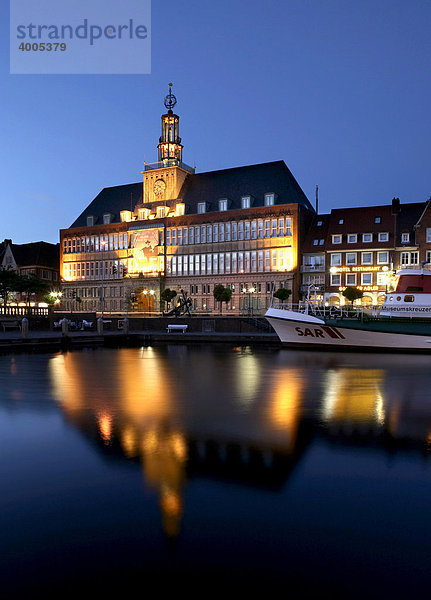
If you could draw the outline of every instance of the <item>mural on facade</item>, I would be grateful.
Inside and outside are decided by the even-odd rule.
[[[159,267],[158,247],[159,241],[159,234],[157,229],[152,229],[148,230],[144,230],[134,233],[134,249],[133,256],[134,260],[133,271],[144,273],[158,271]]]

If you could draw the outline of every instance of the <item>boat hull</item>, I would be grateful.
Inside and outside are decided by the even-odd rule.
[[[341,320],[335,323],[326,321],[322,319],[293,311],[269,308],[265,316],[277,334],[283,344],[294,347],[309,348],[322,348],[334,350],[346,350],[351,349],[369,351],[431,352],[431,331],[426,331],[429,327],[425,328],[424,333],[409,333],[409,325],[407,321],[403,326],[398,324],[397,331],[377,331],[367,324],[355,322],[355,327],[348,326]]]

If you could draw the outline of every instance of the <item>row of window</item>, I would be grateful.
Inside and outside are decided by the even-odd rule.
[[[104,262],[103,276],[105,280],[122,278],[127,272],[127,260],[116,260],[114,261],[101,261],[65,263],[63,276],[67,280],[97,280],[102,278],[102,266]]]
[[[373,265],[374,252],[353,252],[343,254],[341,253],[331,253],[331,266],[342,266],[342,258],[344,254],[345,259],[345,265],[348,266],[358,265],[358,253],[360,256],[360,261],[362,265]],[[377,251],[377,264],[389,264],[389,251]]]
[[[187,227],[181,228],[168,228],[166,231],[166,245],[170,246],[231,241],[237,241],[275,237],[291,236],[291,218],[285,218],[271,219],[258,219],[250,221],[244,221]]]
[[[231,241],[240,241],[244,240],[291,236],[291,217],[275,219],[244,221],[175,228],[167,228],[166,233],[166,244],[170,246]],[[106,234],[67,238],[63,239],[63,253],[68,254],[72,253],[97,252],[101,250],[119,250],[133,248],[133,233],[120,233]],[[160,228],[160,245],[164,245],[163,232]]]
[[[362,243],[369,243],[373,242],[374,233],[361,233],[361,239]],[[378,242],[389,242],[389,232],[379,232],[377,235]],[[343,234],[332,234],[332,244],[341,244],[343,240]],[[347,234],[347,243],[358,243],[358,234]],[[404,236],[409,236],[409,234],[401,234]],[[409,241],[409,239],[405,239],[401,241]]]
[[[362,243],[372,243],[374,238],[374,233],[361,233],[361,239]],[[377,242],[389,242],[389,232],[378,232],[377,235]],[[332,240],[332,244],[341,244],[343,241],[343,234],[334,234],[331,236]],[[358,243],[358,234],[347,234],[347,243]],[[410,243],[410,233],[401,233],[401,243]],[[314,245],[323,245],[324,240],[315,239],[313,242]],[[428,229],[427,231],[427,239],[428,237]],[[431,233],[430,235],[430,242],[431,240]]]
[[[360,285],[364,286],[377,285],[382,286],[387,285],[387,274],[383,272],[378,272],[374,274],[376,275],[375,283],[373,283],[373,273],[347,273],[343,275],[341,274],[331,274],[330,279],[330,286],[340,286],[344,284],[346,286],[355,286]],[[344,275],[344,281],[342,280]]]
[[[234,283],[226,285],[232,290],[232,294],[236,292],[240,293],[264,293],[269,294],[273,292],[274,282],[269,281],[265,282],[255,282],[250,284],[245,282],[240,282],[237,287]],[[203,284],[200,286],[196,284],[190,284],[190,296],[201,294],[206,295],[213,293],[213,287],[209,284]],[[277,282],[277,286],[280,288],[284,287],[289,288],[288,282]]]
[[[64,298],[69,299],[75,299],[75,301],[78,296],[81,300],[88,298],[101,298],[102,294],[102,290],[101,287],[84,287],[74,288],[68,287],[64,289]],[[119,297],[124,295],[124,290],[122,286],[108,286],[104,288],[104,297]]]
[[[273,206],[275,203],[275,197],[276,197],[274,193],[265,193],[264,196],[264,206]],[[241,209],[247,209],[251,208],[253,200],[251,196],[242,196],[241,199]],[[218,207],[219,211],[227,211],[230,207],[230,202],[227,198],[223,198],[218,201]],[[198,214],[202,214],[207,212],[208,207],[208,203],[204,202],[199,202],[197,205],[197,210]]]
[[[224,274],[229,274],[255,272],[260,272],[283,271],[291,269],[290,258],[290,248],[288,249],[280,249],[260,251],[241,252],[214,253],[191,255],[176,255],[167,257],[167,274],[175,276]]]
[[[63,241],[63,253],[66,254],[74,253],[97,252],[101,250],[117,250],[133,248],[133,234],[126,233],[104,234],[80,237],[66,238]]]

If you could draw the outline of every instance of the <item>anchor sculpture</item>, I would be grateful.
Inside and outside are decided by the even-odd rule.
[[[163,312],[163,316],[181,316],[185,314],[191,317],[190,309],[192,302],[191,298],[187,298],[186,293],[181,289],[181,296],[176,306],[171,310],[167,312]]]

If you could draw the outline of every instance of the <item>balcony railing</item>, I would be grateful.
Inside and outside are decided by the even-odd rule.
[[[300,270],[302,272],[324,272],[325,270],[325,264],[316,264],[314,265],[301,265]]]
[[[176,159],[170,159],[162,161],[153,163],[146,163],[144,166],[144,171],[159,169],[170,167],[177,166],[186,171],[192,174],[195,174],[195,169],[187,164]]]

